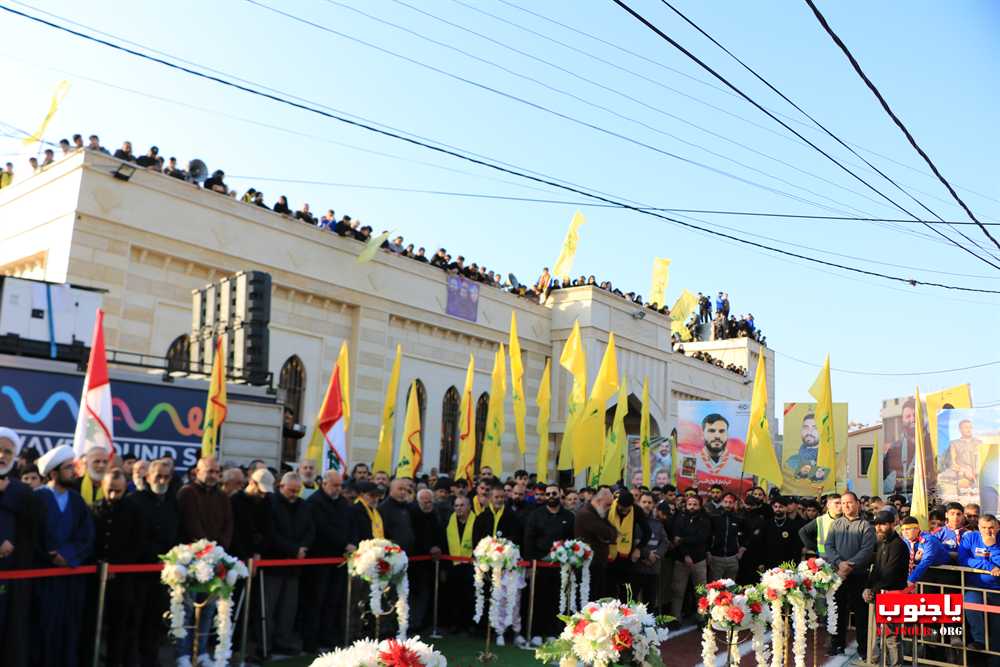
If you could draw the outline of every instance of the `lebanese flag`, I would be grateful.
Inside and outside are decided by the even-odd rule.
[[[333,470],[345,475],[347,466],[347,459],[345,425],[340,377],[340,369],[338,365],[331,375],[330,383],[317,419],[316,427],[323,436],[322,473]]]
[[[106,449],[109,454],[114,454],[113,433],[112,398],[107,365],[103,328],[104,312],[98,308],[87,369],[74,437],[73,449],[77,458],[83,457],[91,448],[98,447]]]

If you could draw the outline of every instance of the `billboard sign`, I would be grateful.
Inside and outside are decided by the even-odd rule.
[[[748,431],[750,403],[737,401],[678,401],[678,446],[677,478],[680,491],[694,486],[701,492],[707,492],[712,485],[717,484],[741,497],[752,485],[752,476],[743,479],[743,463],[746,445],[745,438]]]

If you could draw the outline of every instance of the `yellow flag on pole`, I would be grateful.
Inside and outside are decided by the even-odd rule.
[[[681,294],[670,311],[671,327],[671,332],[678,334],[682,341],[687,341],[691,340],[691,336],[687,326],[687,321],[694,312],[698,305],[698,300],[696,296],[689,291],[685,289]]]
[[[374,461],[372,472],[383,472],[390,473],[392,468],[392,461],[396,397],[398,392],[401,360],[401,345],[397,345],[394,361],[386,390],[379,433],[378,447]]]
[[[665,294],[668,286],[669,278],[669,268],[671,260],[667,258],[654,258],[650,294],[650,302],[654,304],[658,308],[662,308],[665,302]]]
[[[496,477],[500,477],[502,473],[502,439],[505,429],[506,367],[505,347],[501,342],[495,354],[494,366],[491,378],[491,385],[487,416],[487,422],[482,448],[481,467],[489,466]]]
[[[43,140],[44,133],[51,120],[69,89],[70,84],[66,79],[59,82],[53,93],[51,100],[49,109],[35,133],[22,140],[23,145],[29,145]]]
[[[830,372],[830,357],[828,353],[821,371],[808,393],[817,400],[815,412],[817,426],[819,433],[819,441],[817,457],[817,466],[831,471],[830,476],[824,481],[823,490],[835,490],[837,486],[836,474],[837,470],[831,381]]]
[[[474,370],[474,357],[470,353],[463,392],[461,398],[459,422],[459,453],[455,479],[466,479],[471,483],[474,477],[476,441],[475,424],[475,408],[473,398]]]
[[[768,412],[768,400],[764,354],[758,356],[758,363],[754,379],[749,424],[743,468],[744,475],[755,475],[770,482],[774,486],[780,488],[783,483],[783,475],[776,456],[769,427]]]
[[[359,264],[368,262],[372,260],[383,243],[387,240],[390,235],[390,231],[386,231],[376,237],[371,237],[357,257],[356,262]]]
[[[412,381],[408,396],[404,424],[396,470],[396,477],[415,477],[421,466],[422,458],[421,426],[419,404],[416,381]]]
[[[573,217],[565,238],[558,258],[551,273],[563,282],[568,280],[573,264],[579,240],[579,235],[578,230],[581,225],[585,224],[586,220],[582,213],[577,211]]]
[[[349,358],[348,345],[345,339],[340,346],[336,367],[339,373],[339,379],[341,391],[342,411],[344,423],[344,430],[345,434],[348,432],[351,418],[350,399],[349,376]]]
[[[536,397],[536,405],[538,409],[538,415],[536,423],[536,432],[539,437],[539,441],[536,462],[536,474],[539,482],[544,483],[548,482],[549,432],[549,426],[551,403],[551,389],[550,384],[551,360],[547,359]]]
[[[915,454],[913,486],[910,515],[918,519],[921,529],[926,531],[929,527],[928,518],[927,473],[925,455],[929,444],[924,442],[923,410],[919,387],[917,387],[915,393],[916,450]]]
[[[524,394],[523,383],[524,370],[517,328],[516,313],[512,310],[511,317],[511,325],[509,337],[509,346],[512,400],[515,423],[515,430],[519,451],[522,457],[526,454],[526,445],[525,421],[527,408]]]
[[[578,426],[586,406],[586,389],[587,381],[586,354],[584,348],[577,320],[569,337],[565,343],[560,358],[560,366],[570,372],[573,378],[573,384],[567,402],[567,414],[557,466],[559,470],[567,470],[573,467],[573,440],[577,433]]]
[[[612,331],[609,336],[604,356],[590,393],[590,397],[578,427],[578,431],[573,442],[573,464],[576,475],[590,467],[592,476],[596,472],[601,462],[601,444],[604,439],[605,431],[604,426],[607,401],[618,391],[619,381],[615,348],[615,339]]]
[[[201,453],[202,457],[211,457],[218,455],[218,443],[220,430],[227,416],[228,406],[224,358],[221,336],[216,341],[208,395],[203,424],[203,435]]]
[[[642,401],[640,417],[640,447],[641,467],[643,478],[643,485],[648,487],[651,486],[651,461],[650,456],[651,452],[650,431],[649,392],[649,382],[648,377],[644,377],[642,393]]]
[[[624,463],[627,452],[627,436],[624,423],[628,408],[627,378],[623,378],[620,384],[615,411],[611,428],[608,432],[604,445],[603,456],[599,472],[596,476],[599,484],[613,485],[623,478]]]
[[[882,491],[881,486],[880,463],[880,459],[878,441],[878,433],[874,433],[874,445],[871,459],[868,467],[867,474],[870,484],[870,495],[874,497],[880,495]]]

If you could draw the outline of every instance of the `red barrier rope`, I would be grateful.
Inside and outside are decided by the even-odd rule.
[[[96,574],[97,570],[96,566],[90,565],[89,566],[48,568],[40,569],[20,570],[0,571],[0,580],[19,580],[52,577]]]

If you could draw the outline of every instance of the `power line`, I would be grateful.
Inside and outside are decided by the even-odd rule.
[[[650,21],[634,10],[622,0],[611,0],[616,4],[653,32],[700,66],[743,98],[780,125],[797,136],[844,171],[889,202],[901,211],[915,219],[919,218],[876,188],[863,178],[852,171],[831,155],[804,136],[754,100],[711,67],[675,40],[654,25]],[[948,240],[957,247],[996,269],[1000,267],[949,237],[939,230],[933,227],[928,227],[935,233]]]
[[[646,211],[624,202],[522,172],[450,149],[435,145],[395,132],[377,127],[369,122],[359,121],[326,111],[183,66],[69,28],[0,4],[0,9],[52,28],[142,59],[238,90],[337,121],[364,130],[411,144],[491,169],[550,186],[663,220],[690,229],[738,242],[745,245],[809,262],[843,270],[916,286],[920,285],[958,291],[992,294],[1000,294],[1000,290],[967,287],[919,280],[886,274],[828,261],[766,245],[693,224],[652,211]]]
[[[853,68],[869,89],[876,97],[884,110],[903,134],[911,146],[921,157],[925,161],[939,181],[945,186],[951,196],[961,207],[972,221],[976,222],[986,236],[1000,249],[1000,243],[977,218],[948,181],[940,172],[937,167],[927,154],[918,144],[910,132],[890,107],[881,93],[865,73],[856,59],[843,41],[833,30],[822,13],[811,0],[805,0],[824,29],[849,60]]]
[[[921,376],[945,374],[971,370],[993,366],[1000,365],[1000,360],[998,360],[962,367],[929,371],[907,371],[903,372],[893,371],[867,371],[851,370],[831,367],[831,371],[846,374],[864,376],[893,377]],[[774,351],[779,355],[787,358],[793,361],[812,367],[821,368],[822,364],[815,363],[800,359],[781,351]]]

